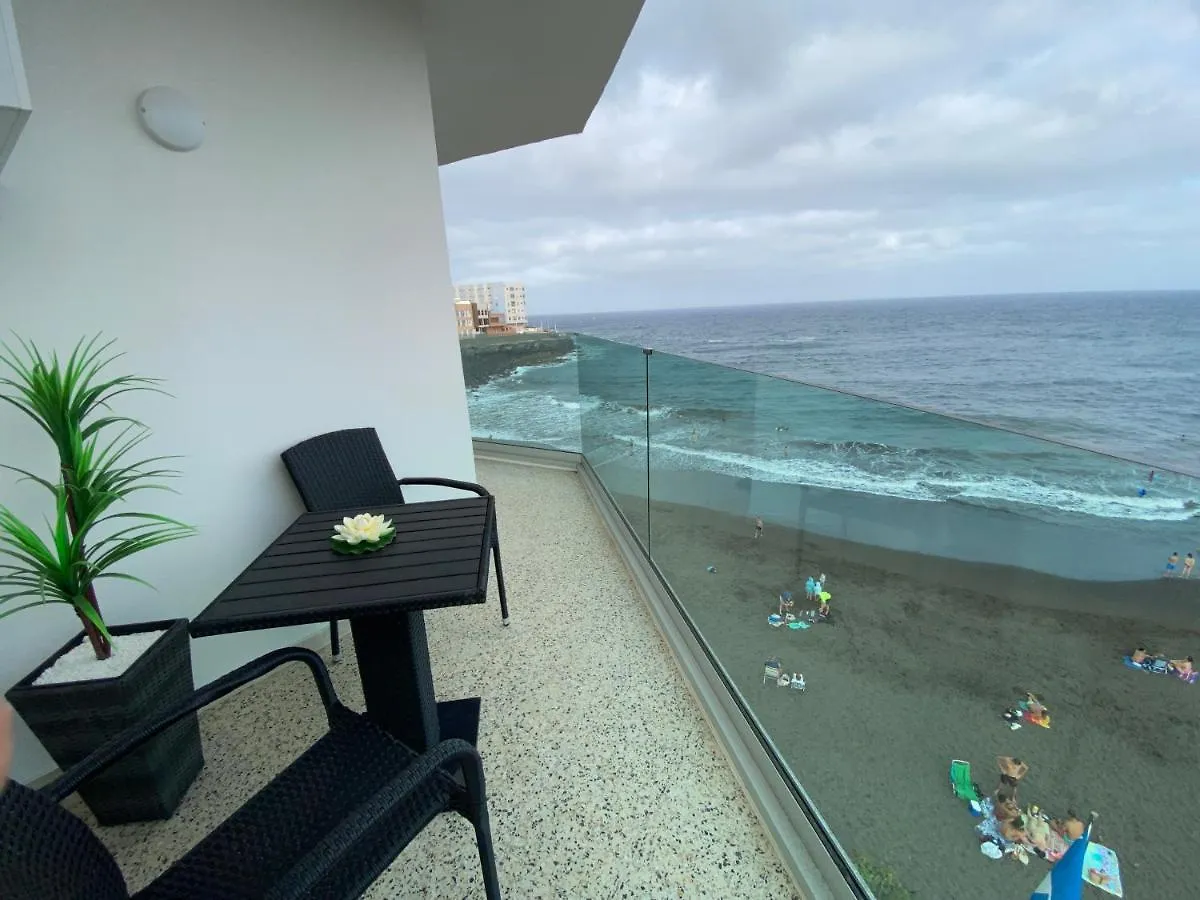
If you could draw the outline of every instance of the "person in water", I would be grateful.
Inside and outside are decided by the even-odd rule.
[[[762,517],[756,517],[755,522],[755,530],[754,537],[756,540],[760,538],[763,532],[764,525]]]
[[[1164,577],[1174,577],[1179,561],[1179,556],[1177,552],[1173,552],[1168,559],[1164,572]]]
[[[1195,564],[1195,559],[1193,554],[1190,551],[1186,556],[1183,563],[1182,574],[1182,578],[1190,578]]]

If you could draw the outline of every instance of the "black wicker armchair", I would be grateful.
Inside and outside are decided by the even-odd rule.
[[[40,792],[14,782],[0,792],[0,895],[7,900],[176,900],[329,900],[358,898],[420,831],[441,812],[457,810],[474,824],[487,899],[499,900],[500,895],[487,811],[482,764],[476,749],[462,740],[446,740],[419,757],[362,716],[339,704],[322,659],[308,649],[288,648],[265,655],[197,691],[190,700],[108,743]],[[58,804],[79,785],[166,728],[218,698],[290,661],[300,661],[311,669],[327,712],[330,730],[236,812],[144,889],[131,896],[116,862],[88,827]]]
[[[485,497],[490,493],[479,484],[443,478],[396,478],[375,428],[355,428],[326,433],[305,440],[284,451],[281,456],[308,512],[332,511],[360,506],[404,503],[403,487],[409,485],[427,485],[453,488]],[[494,533],[492,550],[496,573],[503,625],[510,624],[498,537]],[[335,659],[341,654],[337,621],[330,623],[332,648]]]

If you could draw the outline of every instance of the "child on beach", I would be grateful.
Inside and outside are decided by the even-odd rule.
[[[806,581],[805,590],[806,588],[806,600],[810,602],[815,599],[816,591],[816,584],[815,579],[811,576],[809,576]]]
[[[1195,559],[1193,554],[1189,552],[1186,556],[1183,563],[1182,576],[1184,578],[1190,578],[1195,564]]]
[[[1163,577],[1174,577],[1175,572],[1179,561],[1179,556],[1177,552],[1173,552],[1168,559],[1163,575]]]

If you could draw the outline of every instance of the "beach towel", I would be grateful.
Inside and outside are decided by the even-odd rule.
[[[1084,867],[1084,880],[1118,898],[1123,898],[1123,888],[1117,856],[1113,850],[1094,842],[1089,842],[1085,856]]]
[[[1194,671],[1185,676],[1175,672],[1171,672],[1167,660],[1163,658],[1146,657],[1141,664],[1135,663],[1130,656],[1124,656],[1123,663],[1126,667],[1155,674],[1173,674],[1185,683],[1192,684],[1196,683],[1200,674]]]
[[[978,800],[983,796],[971,778],[971,767],[969,762],[961,760],[952,760],[949,774],[952,792],[956,798],[969,801]]]

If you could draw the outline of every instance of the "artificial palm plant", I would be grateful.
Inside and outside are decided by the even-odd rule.
[[[149,513],[125,511],[122,505],[136,491],[167,488],[163,481],[179,473],[161,465],[171,457],[153,457],[130,461],[130,454],[149,437],[149,429],[136,419],[113,414],[109,403],[119,395],[135,391],[160,391],[160,380],[130,375],[110,376],[103,373],[120,355],[107,355],[113,342],[100,343],[100,336],[81,340],[64,363],[56,353],[46,357],[31,343],[19,339],[20,353],[0,341],[0,362],[9,372],[0,379],[0,399],[32,418],[54,443],[58,456],[58,477],[51,480],[12,466],[3,466],[45,487],[54,499],[55,512],[47,539],[0,504],[0,556],[8,558],[0,563],[0,618],[43,604],[64,603],[73,607],[98,659],[108,659],[113,649],[96,595],[96,582],[107,577],[146,583],[113,567],[138,552],[194,534],[194,528],[169,518]]]

